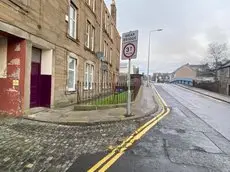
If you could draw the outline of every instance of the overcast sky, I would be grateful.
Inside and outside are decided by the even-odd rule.
[[[121,33],[138,29],[139,31],[139,36],[138,59],[132,62],[140,67],[140,71],[146,73],[147,68],[148,35],[150,30],[154,29],[163,28],[164,32],[153,32],[151,39],[151,55],[150,72],[171,72],[180,66],[186,63],[195,64],[200,64],[207,55],[207,49],[208,43],[215,41],[220,42],[228,42],[230,35],[230,0],[116,0],[118,16],[117,23],[119,32]],[[108,6],[112,0],[105,0]]]

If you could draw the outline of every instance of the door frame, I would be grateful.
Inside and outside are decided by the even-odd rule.
[[[44,78],[41,76],[49,75],[50,77],[50,93],[49,102],[49,108],[52,108],[54,104],[54,84],[55,80],[54,75],[55,68],[53,66],[55,57],[54,57],[53,53],[53,49],[49,49],[45,48],[42,46],[35,45],[30,42],[28,42],[28,50],[29,57],[27,58],[28,60],[26,65],[28,66],[30,70],[27,71],[26,76],[28,80],[28,83],[24,85],[29,94],[25,95],[27,96],[27,103],[25,106],[28,110],[29,113],[31,108],[30,105],[30,93],[31,87],[30,89],[31,79],[31,72],[33,60],[32,62],[33,50],[33,48],[39,49],[41,51],[40,60],[40,84],[40,90],[42,90],[41,85],[42,85],[41,81],[42,82]],[[42,102],[40,102],[40,103],[39,107],[43,107]],[[48,67],[50,68],[46,69],[48,63],[49,64]],[[26,85],[28,85],[30,86],[26,88]],[[41,100],[39,100],[42,101],[43,100],[40,98]],[[48,107],[48,106],[44,106],[47,107]],[[48,58],[48,62],[47,60]],[[45,69],[44,67],[45,65]]]
[[[30,78],[30,108],[33,108],[40,107],[40,103],[41,99],[40,95],[41,89],[41,63],[42,49],[40,49],[36,47],[33,46],[32,49],[31,54],[32,52],[31,57],[31,63]],[[37,90],[38,97],[36,97],[37,99],[37,105],[33,107],[31,105],[31,88],[32,72],[33,64],[39,65],[38,73],[38,77]],[[38,49],[36,50],[39,51],[39,61],[33,61],[33,51],[34,49]]]

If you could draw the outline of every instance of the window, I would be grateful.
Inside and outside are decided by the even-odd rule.
[[[105,21],[104,22],[105,30],[107,30],[107,12],[105,12],[105,20],[104,18]]]
[[[108,80],[108,71],[104,70],[103,73],[103,88],[107,88]]]
[[[107,52],[107,62],[109,62],[110,54],[109,56],[110,51],[109,53],[109,47],[108,42],[106,46]]]
[[[18,6],[22,7],[22,8],[30,5],[30,0],[11,0],[12,3],[13,1],[13,3],[18,5]]]
[[[96,0],[92,0],[92,7],[94,13],[96,10]]]
[[[107,61],[107,44],[105,40],[104,43],[104,61]]]
[[[112,23],[110,27],[111,27],[110,31],[111,29],[111,39],[113,39],[113,34],[114,36],[113,30],[113,26]]]
[[[87,21],[86,28],[86,39],[85,46],[89,48],[90,44],[90,29],[91,25],[90,25],[89,21]]]
[[[110,25],[109,14],[107,17],[107,30],[110,35]]]
[[[86,1],[88,5],[93,11],[94,13],[96,10],[96,0],[86,0]]]
[[[76,75],[76,59],[73,58],[69,56],[68,61],[68,91],[75,91]]]
[[[227,70],[227,77],[230,77],[230,67],[228,67]]]
[[[77,10],[75,6],[71,3],[69,10],[69,27],[68,32],[69,30],[69,36],[75,39],[76,39],[76,35],[77,21],[76,22],[77,18]]]
[[[93,27],[89,21],[87,21],[86,26],[86,32],[85,45],[86,47],[91,49],[93,52],[95,48],[95,30],[94,25]]]
[[[6,78],[7,76],[7,38],[1,37],[0,38],[0,78]]]
[[[108,63],[110,60],[110,51],[107,43],[107,47],[108,57]]]
[[[92,25],[91,41],[91,50],[94,51],[95,45],[95,29]]]
[[[112,48],[110,48],[110,64],[112,64]]]
[[[87,63],[86,62],[85,73],[84,79],[85,79],[84,83],[85,81],[84,85],[84,89],[88,89],[86,90],[91,89],[93,88],[92,84],[93,85],[94,68],[94,65]]]

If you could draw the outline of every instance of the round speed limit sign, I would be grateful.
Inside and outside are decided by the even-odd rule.
[[[135,53],[136,49],[134,44],[130,43],[129,43],[124,47],[123,52],[124,56],[127,58],[128,58],[132,57]]]

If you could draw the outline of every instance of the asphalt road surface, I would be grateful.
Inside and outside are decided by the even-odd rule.
[[[156,87],[158,91],[169,107],[171,107],[171,113],[162,120],[145,135],[140,140],[109,168],[108,172],[118,172],[122,171],[129,172],[159,172],[204,172],[217,172],[221,171],[226,172],[230,172],[230,104],[228,104],[200,94],[192,92],[177,86],[166,84],[158,84]],[[100,154],[84,155],[77,160],[69,170],[70,171],[86,171],[107,153],[102,153]]]

